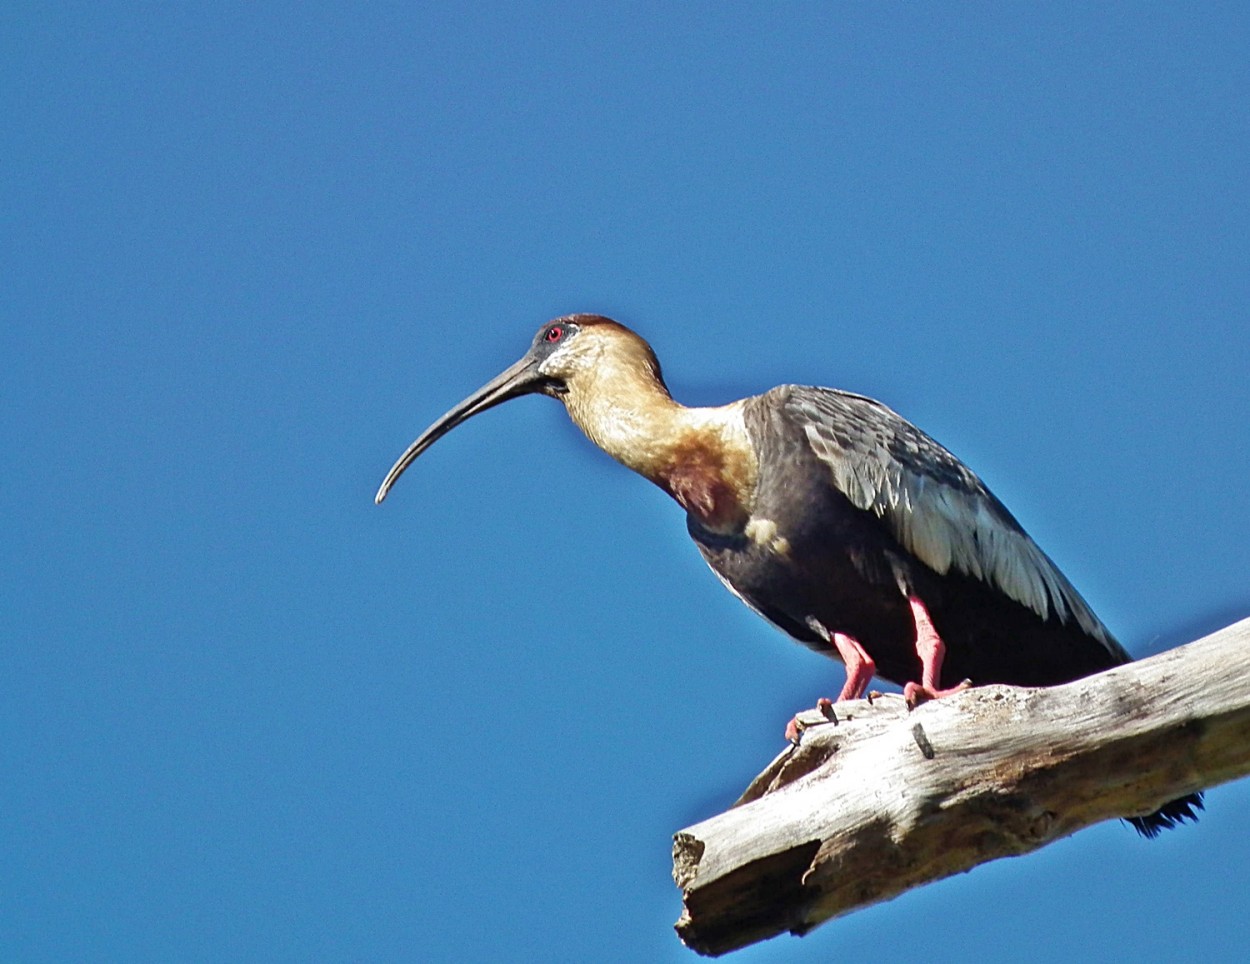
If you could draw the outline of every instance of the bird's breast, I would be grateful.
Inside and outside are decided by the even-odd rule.
[[[700,460],[682,462],[659,474],[657,481],[680,505],[704,527],[712,531],[723,532],[740,529],[746,520],[745,506],[735,487],[718,468]]]
[[[653,475],[653,480],[672,496],[702,528],[723,534],[741,533],[750,520],[751,505],[756,479],[756,466],[749,451],[741,453],[697,436],[691,436],[668,449]]]

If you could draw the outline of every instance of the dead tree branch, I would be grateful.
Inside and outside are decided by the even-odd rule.
[[[674,837],[674,878],[683,891],[684,913],[675,927],[683,942],[700,953],[715,955],[788,931],[799,935],[834,917],[999,857],[1024,854],[1100,820],[1151,813],[1166,802],[1250,773],[1250,622],[1249,618],[1189,645],[1070,684],[1049,688],[981,687],[907,711],[900,696],[884,696],[835,706],[836,723],[813,711],[799,715],[808,726],[798,748],[788,748],[755,780],[733,809],[681,831]]]

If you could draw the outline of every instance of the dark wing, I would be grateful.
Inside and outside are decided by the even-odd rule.
[[[1052,614],[1065,623],[1073,619],[1082,630],[1120,656],[1122,650],[1072,585],[975,474],[936,441],[883,404],[863,396],[822,388],[786,386],[779,390],[787,417],[801,426],[815,455],[831,470],[834,485],[857,507],[881,518],[901,545],[937,573],[946,574],[951,568],[987,583],[1047,620]]]

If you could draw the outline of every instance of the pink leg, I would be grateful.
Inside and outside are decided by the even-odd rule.
[[[832,641],[846,668],[847,678],[838,698],[838,702],[855,699],[862,697],[876,671],[876,664],[855,638],[837,632],[832,637]],[[800,731],[797,717],[788,723],[785,733],[787,741],[797,744]],[[825,697],[817,701],[817,708],[829,715],[832,711],[832,702]]]
[[[834,645],[845,664],[847,675],[846,681],[838,698],[838,702],[861,698],[876,671],[876,664],[855,638],[836,632],[832,638]]]
[[[922,678],[920,683],[908,682],[904,688],[904,695],[909,705],[913,707],[926,700],[949,696],[971,686],[970,681],[966,680],[954,687],[943,690],[938,688],[945,654],[945,646],[932,622],[924,603],[918,597],[912,596],[908,600],[916,627],[916,651],[922,666]]]

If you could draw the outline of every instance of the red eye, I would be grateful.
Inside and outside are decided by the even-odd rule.
[[[548,329],[545,336],[545,341],[552,343],[559,341],[562,337],[564,333],[564,329],[560,326],[556,325]]]

